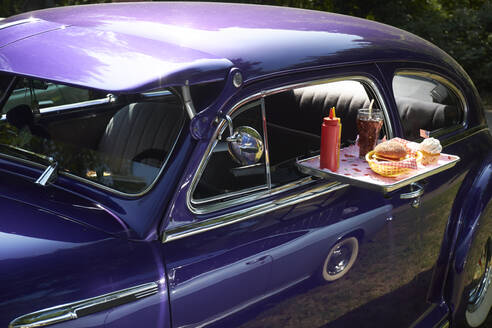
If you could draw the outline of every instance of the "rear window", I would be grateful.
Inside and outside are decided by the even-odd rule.
[[[87,182],[127,194],[138,194],[144,192],[149,188],[164,169],[166,161],[173,149],[185,120],[184,112],[179,99],[170,92],[160,92],[153,95],[107,95],[108,93],[46,82],[19,78],[4,104],[0,124],[0,156],[25,162],[41,164],[46,166],[57,164],[58,172],[82,179]]]
[[[461,127],[464,119],[464,111],[463,104],[460,98],[458,89],[452,85],[452,83],[439,76],[427,73],[409,72],[402,72],[394,76],[393,81],[393,90],[395,99],[406,139],[413,140],[428,136],[438,136],[450,131]]]

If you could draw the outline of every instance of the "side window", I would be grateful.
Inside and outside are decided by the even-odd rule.
[[[417,139],[424,134],[431,135],[437,135],[441,132],[453,127],[458,128],[463,121],[464,117],[464,112],[463,105],[453,88],[451,83],[446,81],[442,78],[430,74],[406,73],[406,72],[395,75],[392,82],[395,101],[398,109],[404,132],[405,138],[411,140]]]
[[[297,170],[295,163],[297,158],[310,157],[319,154],[320,146],[321,126],[323,118],[329,115],[330,108],[335,107],[337,116],[340,117],[342,127],[341,132],[341,147],[345,147],[355,143],[358,134],[356,126],[357,109],[369,107],[371,97],[376,101],[375,108],[381,108],[376,97],[372,93],[372,89],[357,80],[345,80],[289,90],[266,98],[266,107],[272,186],[277,186],[300,179],[304,176]],[[381,138],[386,133],[382,132]]]
[[[105,98],[106,94],[102,92],[91,91],[87,89],[77,88],[61,84],[55,84],[50,82],[25,78],[18,78],[13,90],[4,106],[2,110],[2,114],[6,114],[11,109],[20,105],[26,105],[35,110],[40,109],[52,107],[83,102],[91,100]]]
[[[228,144],[226,140],[230,135],[226,124],[222,130],[218,141],[211,153],[193,194],[193,200],[198,203],[224,199],[251,192],[267,188],[265,152],[256,164],[248,165],[242,165],[233,160],[229,152]],[[259,133],[264,145],[264,137],[261,102],[255,102],[244,106],[235,112],[232,118],[234,129],[245,126],[253,128]]]
[[[368,107],[371,99],[375,100],[374,108],[382,108],[379,100],[369,82],[362,78],[358,79],[350,79],[288,90],[264,97],[266,130],[263,130],[261,102],[251,103],[234,112],[232,119],[234,127],[249,126],[257,130],[261,135],[265,143],[265,153],[258,164],[247,166],[241,166],[234,161],[229,153],[228,145],[225,140],[229,135],[227,127],[223,125],[220,138],[208,156],[208,160],[203,171],[198,173],[196,185],[192,195],[193,204],[202,204],[240,197],[255,191],[273,189],[308,177],[298,171],[296,164],[297,159],[311,157],[319,154],[320,148],[321,124],[324,117],[328,116],[331,107],[336,107],[336,114],[341,120],[341,147],[346,147],[355,143],[358,135],[356,121],[358,109]],[[380,138],[391,135],[387,120],[381,132]]]

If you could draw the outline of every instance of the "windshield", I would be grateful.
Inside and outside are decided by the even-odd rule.
[[[56,161],[58,172],[72,175],[126,194],[137,194],[143,192],[149,188],[163,169],[165,162],[176,142],[184,122],[185,116],[179,99],[168,91],[143,95],[110,95],[104,92],[79,88],[38,80],[23,78],[16,78],[10,91],[3,91],[4,95],[0,125],[0,156],[48,165]]]

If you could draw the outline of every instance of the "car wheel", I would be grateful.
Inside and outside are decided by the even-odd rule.
[[[490,237],[485,244],[482,254],[479,260],[479,267],[482,267],[481,274],[476,287],[470,291],[467,305],[465,311],[465,322],[470,327],[480,327],[485,321],[492,306],[492,286],[490,286],[492,277],[491,256],[492,258],[492,245]]]
[[[341,240],[334,245],[333,246],[328,253],[323,264],[321,275],[323,280],[329,282],[335,281],[343,277],[353,266],[357,258],[359,250],[359,243],[357,237],[350,237]]]

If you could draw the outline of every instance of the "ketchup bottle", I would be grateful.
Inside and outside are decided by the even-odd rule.
[[[339,167],[340,140],[341,132],[341,126],[340,119],[335,116],[335,108],[331,107],[329,117],[325,117],[322,124],[321,131],[320,167],[322,169],[327,168],[332,171],[337,171]]]

